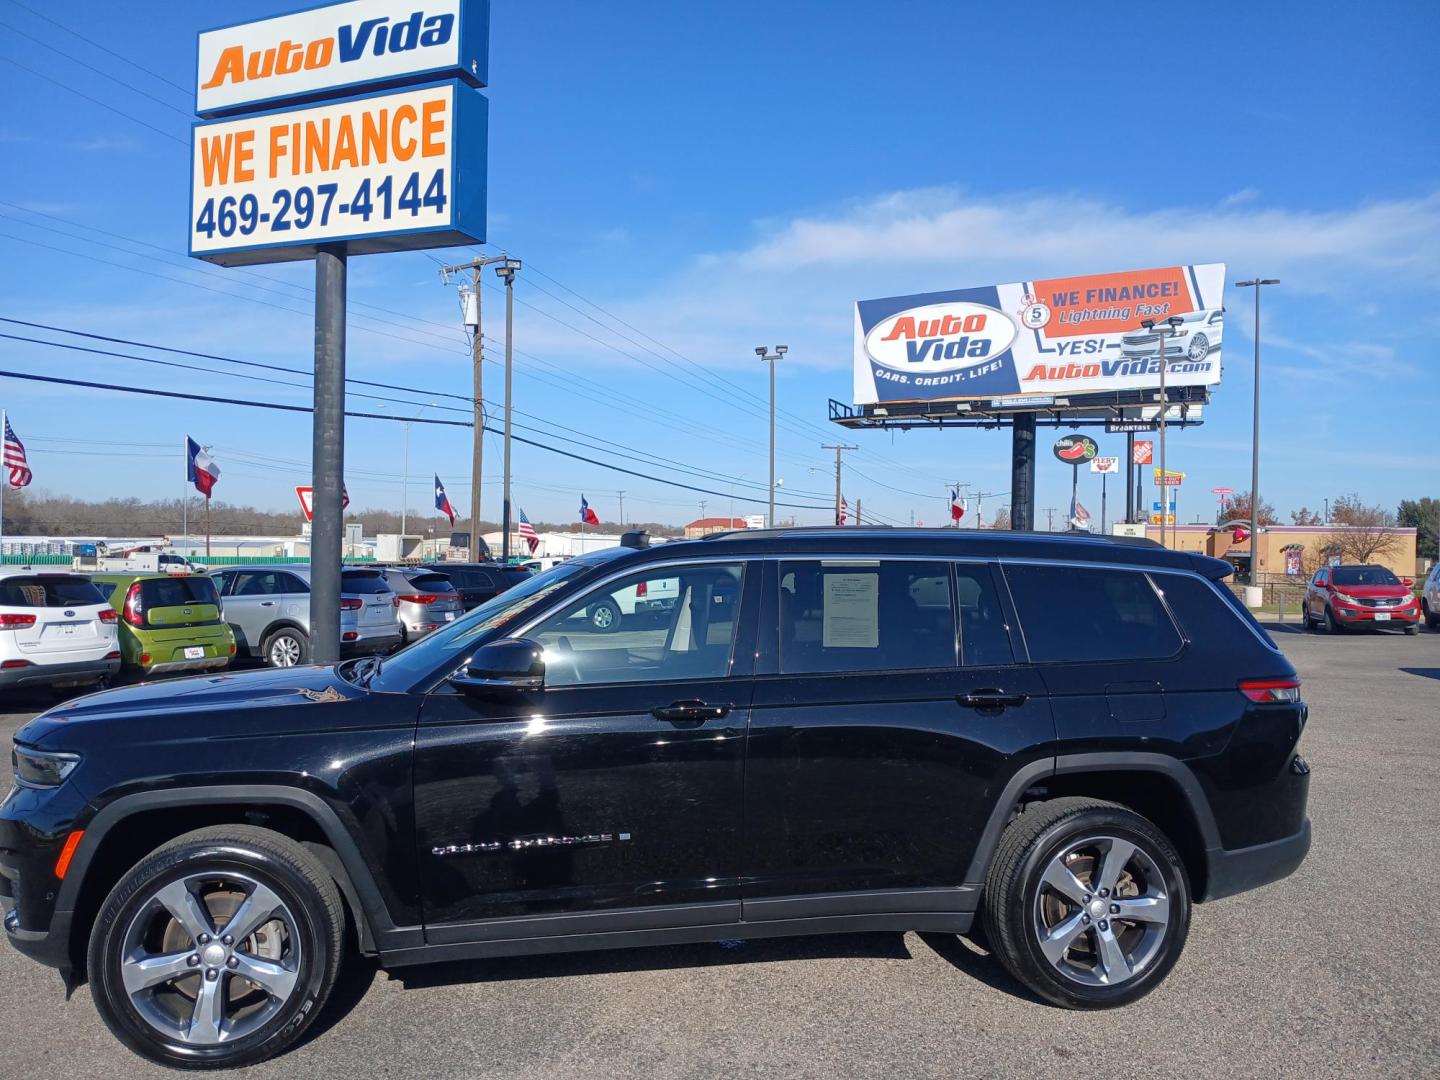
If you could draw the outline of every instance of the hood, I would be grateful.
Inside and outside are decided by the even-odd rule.
[[[1341,585],[1337,584],[1333,586],[1336,592],[1357,597],[1375,598],[1406,597],[1412,595],[1412,590],[1402,584],[1388,585]]]
[[[368,692],[340,677],[333,666],[316,666],[222,673],[150,682],[84,696],[59,705],[26,724],[15,736],[18,742],[38,746],[53,737],[62,738],[84,724],[159,721],[192,729],[202,728],[206,713],[223,713],[236,718],[243,714],[249,726],[268,710],[300,706],[334,709],[338,703],[366,698]]]

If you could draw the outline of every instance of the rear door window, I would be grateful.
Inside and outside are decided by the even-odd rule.
[[[956,666],[956,644],[948,565],[942,562],[817,560],[785,562],[780,565],[779,628],[779,671],[784,674],[925,669]]]
[[[1141,571],[1052,565],[1006,563],[1003,568],[1017,610],[1032,662],[1117,661],[1163,659],[1176,655],[1182,647],[1182,638],[1149,577]]]
[[[39,575],[32,577],[10,577],[0,582],[0,606],[55,608],[99,605],[107,602],[107,594],[87,579],[79,577]]]
[[[1014,658],[1004,612],[999,600],[993,575],[989,565],[961,564],[956,565],[956,594],[959,618],[962,665],[969,667],[1007,665],[1013,664]]]

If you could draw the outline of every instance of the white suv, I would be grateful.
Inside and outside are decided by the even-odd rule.
[[[117,614],[101,590],[84,575],[19,567],[0,569],[0,688],[40,685],[67,687],[91,684],[101,686],[118,673],[122,662],[117,639]]]

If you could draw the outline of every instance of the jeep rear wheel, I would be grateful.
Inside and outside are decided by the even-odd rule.
[[[237,825],[202,829],[180,837],[151,853],[122,878],[105,901],[90,935],[89,962],[95,1005],[110,1030],[135,1052],[159,1064],[181,1068],[235,1067],[265,1060],[291,1044],[314,1019],[332,988],[341,959],[343,911],[334,881],[302,847],[269,830]]]
[[[1033,805],[1009,825],[995,854],[985,888],[985,927],[998,958],[1010,973],[1040,996],[1065,1007],[1083,1009],[1118,1006],[1139,999],[1162,981],[1179,957],[1189,930],[1190,906],[1187,875],[1172,845],[1148,820],[1119,805],[1081,798],[1066,798]]]

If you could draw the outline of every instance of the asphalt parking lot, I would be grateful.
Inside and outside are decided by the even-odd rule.
[[[298,1049],[242,1075],[258,1077],[586,1077],[1035,1076],[1081,1072],[1113,1075],[1440,1076],[1440,958],[1433,935],[1440,874],[1440,634],[1326,637],[1279,631],[1276,638],[1299,669],[1313,713],[1301,747],[1314,768],[1310,806],[1316,837],[1307,862],[1287,881],[1196,910],[1187,950],[1169,980],[1147,998],[1124,1010],[1083,1014],[1056,1009],[1027,995],[986,955],[952,936],[871,934],[498,960],[385,973],[367,964],[353,964],[326,1013]],[[0,944],[0,1075],[73,1078],[169,1075],[128,1054],[104,1029],[84,988],[66,1003],[57,977]],[[0,735],[6,740],[45,700],[0,702]]]

